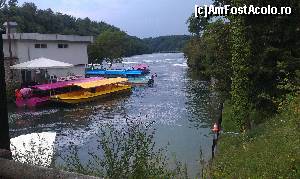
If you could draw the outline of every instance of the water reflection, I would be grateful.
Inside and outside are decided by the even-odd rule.
[[[188,119],[194,124],[194,127],[201,128],[207,128],[211,126],[218,118],[220,114],[220,100],[217,93],[212,89],[212,86],[210,82],[210,79],[204,75],[196,72],[192,70],[188,70],[187,76],[188,74],[187,87],[187,98],[188,100],[186,104],[189,111],[192,116]]]
[[[185,83],[187,83],[187,87],[186,91],[187,101],[186,103],[189,114],[188,120],[190,121],[193,126],[193,127],[200,128],[209,128],[211,121],[209,117],[209,94],[208,83],[204,81],[196,80],[189,80]]]

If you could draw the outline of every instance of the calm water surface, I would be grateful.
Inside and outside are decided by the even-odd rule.
[[[10,107],[9,115],[11,131],[11,137],[16,137],[25,134],[47,132],[56,132],[55,143],[55,152],[64,152],[67,147],[73,143],[83,148],[80,155],[84,158],[89,150],[94,150],[97,139],[96,135],[99,131],[99,127],[105,123],[110,123],[119,127],[125,125],[125,116],[133,117],[137,120],[148,121],[156,121],[153,127],[157,129],[155,137],[157,145],[163,147],[169,144],[168,149],[171,155],[175,154],[177,159],[188,164],[188,170],[193,177],[199,172],[199,151],[202,150],[206,159],[210,158],[212,138],[210,131],[211,121],[209,118],[209,109],[208,105],[210,96],[206,82],[191,78],[183,54],[157,54],[136,56],[125,59],[125,64],[148,63],[153,73],[157,73],[158,77],[153,88],[146,87],[133,90],[131,95],[89,103],[73,107],[50,107],[32,110],[26,109],[17,109],[14,107]]]

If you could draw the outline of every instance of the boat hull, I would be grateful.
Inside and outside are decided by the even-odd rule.
[[[53,96],[51,99],[51,101],[64,104],[76,104],[88,102],[97,100],[103,98],[121,94],[126,93],[130,93],[131,91],[131,86],[125,85],[125,86],[118,88],[114,90],[99,92],[93,93],[95,94],[89,93],[86,94],[88,95],[81,95],[77,97],[76,96],[64,97],[68,95],[69,94],[64,94],[64,96]]]
[[[135,87],[144,86],[148,86],[150,77],[144,76],[143,77],[129,78],[128,77],[128,81],[127,83]]]
[[[15,101],[17,107],[27,107],[31,108],[41,106],[46,104],[50,101],[50,97],[31,97],[33,98],[23,99],[17,99],[16,102]]]

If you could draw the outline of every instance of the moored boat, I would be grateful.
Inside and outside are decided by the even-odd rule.
[[[86,77],[98,76],[107,77],[128,77],[139,76],[143,74],[144,73],[140,70],[130,70],[114,69],[110,70],[100,69],[95,69],[91,70],[86,70],[85,75],[86,73]]]
[[[150,72],[149,66],[146,64],[139,64],[132,67],[133,70],[139,70],[143,73],[141,74],[149,74]]]
[[[150,77],[148,76],[143,76],[141,77],[132,77],[128,78],[128,83],[132,85],[133,86],[143,86],[147,85],[150,79]]]
[[[153,87],[154,83],[155,76],[156,78],[157,76],[156,72],[154,75],[153,73],[150,77],[149,75],[147,76],[136,77],[128,78],[128,83],[132,85],[133,86],[146,86],[146,85],[150,87]]]
[[[16,100],[15,102],[17,107],[33,107],[40,106],[46,104],[50,102],[50,97],[53,95],[62,94],[66,92],[66,91],[70,91],[74,90],[73,82],[74,83],[85,82],[89,82],[102,79],[104,79],[100,77],[97,77],[93,78],[85,78],[74,80],[45,84],[38,85],[32,86],[18,90],[16,90]]]
[[[51,100],[56,102],[70,104],[75,104],[90,101],[96,100],[96,99],[115,94],[117,94],[125,92],[130,92],[131,90],[131,85],[127,84],[126,83],[128,79],[127,78],[123,78],[117,77],[119,78],[113,78],[97,80],[89,82],[85,82],[73,83],[73,85],[79,87],[79,90],[74,91],[58,95],[51,96]]]
[[[136,65],[132,67],[129,67],[125,69],[106,69],[102,67],[104,66],[99,67],[99,65],[95,64],[89,65],[91,64],[87,65],[86,64],[86,68],[85,73],[86,77],[98,76],[105,77],[124,77],[128,78],[137,77],[143,76],[150,73],[150,70],[148,65],[146,64],[142,64]]]

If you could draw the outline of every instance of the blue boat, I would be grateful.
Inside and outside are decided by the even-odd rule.
[[[98,76],[111,77],[120,76],[127,77],[138,76],[143,75],[143,71],[141,70],[117,70],[111,70],[99,69],[96,69],[92,70],[86,70],[85,74],[90,77],[91,76]]]

